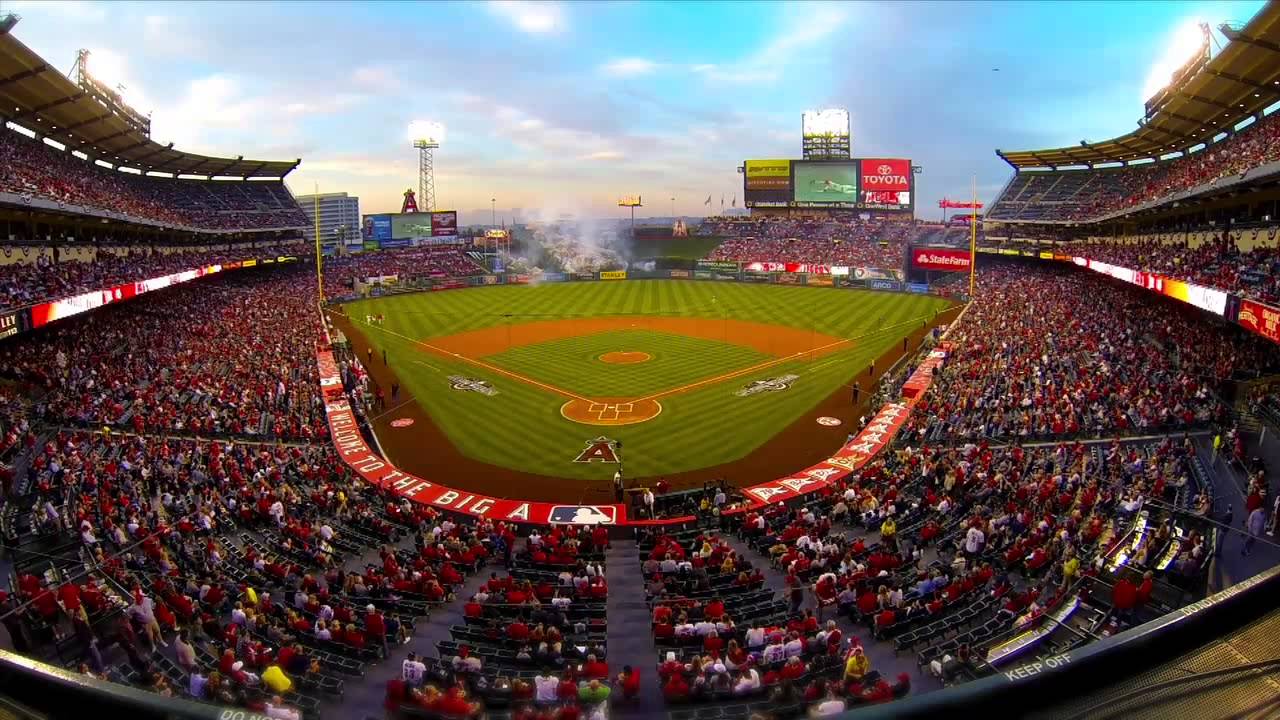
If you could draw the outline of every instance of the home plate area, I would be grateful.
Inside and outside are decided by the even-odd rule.
[[[641,423],[652,419],[661,413],[662,407],[656,400],[640,398],[642,399],[572,399],[562,405],[561,410],[562,416],[572,421],[590,425],[617,426]]]

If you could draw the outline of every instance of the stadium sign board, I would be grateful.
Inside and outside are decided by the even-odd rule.
[[[918,248],[911,248],[911,265],[916,268],[931,271],[954,272],[966,272],[970,271],[971,258],[968,250],[941,248]]]
[[[1265,304],[1250,300],[1242,300],[1238,320],[1239,324],[1249,330],[1276,343],[1280,343],[1280,309]]]

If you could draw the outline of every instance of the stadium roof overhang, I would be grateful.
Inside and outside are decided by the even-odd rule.
[[[1267,3],[1244,28],[1229,33],[1230,42],[1197,73],[1180,86],[1167,91],[1159,104],[1140,124],[1137,130],[1119,137],[1096,143],[1082,141],[1078,146],[1030,151],[996,151],[997,155],[1016,169],[1092,166],[1159,158],[1184,151],[1211,140],[1220,133],[1230,131],[1243,120],[1257,115],[1280,99],[1280,3]]]
[[[95,160],[100,160],[116,167],[127,167],[142,171],[210,177],[259,178],[282,178],[298,166],[301,161],[268,161],[210,157],[175,150],[172,143],[162,144],[156,142],[122,114],[113,111],[6,31],[0,31],[0,117],[54,140]]]

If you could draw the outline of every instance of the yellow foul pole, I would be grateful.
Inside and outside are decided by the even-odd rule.
[[[314,236],[314,245],[318,296],[320,304],[324,305],[322,267],[322,252],[320,234],[319,201],[318,183],[316,183],[313,198]]]
[[[970,219],[971,229],[969,295],[971,301],[974,298],[976,270],[976,248],[977,226],[977,206],[976,183],[976,175],[974,175],[972,181],[972,203]]]

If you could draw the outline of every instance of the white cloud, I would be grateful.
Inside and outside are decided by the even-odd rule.
[[[657,63],[647,59],[634,57],[616,59],[602,65],[600,69],[603,74],[618,77],[627,77],[643,75],[652,72],[658,67]]]
[[[620,152],[608,150],[601,150],[584,155],[579,159],[590,161],[605,161],[622,159],[625,156]]]
[[[847,25],[850,18],[850,5],[830,3],[814,5],[806,3],[796,7],[801,9],[789,15],[773,35],[775,39],[755,53],[738,61],[725,64],[694,64],[690,69],[712,84],[770,84],[779,80],[791,64],[809,60],[822,43]]]
[[[351,77],[352,84],[359,90],[375,94],[390,94],[401,89],[402,83],[396,71],[388,66],[381,65],[377,66],[362,66],[353,71]]]
[[[544,34],[560,31],[565,26],[566,20],[563,6],[557,2],[506,0],[491,0],[487,6],[490,12],[508,21],[524,32],[534,34]]]

